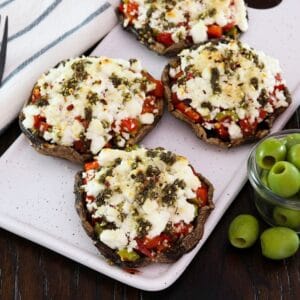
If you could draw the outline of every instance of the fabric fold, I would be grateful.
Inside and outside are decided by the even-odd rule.
[[[36,80],[42,74],[62,60],[77,56],[81,54],[94,45],[116,25],[117,21],[114,9],[108,1],[102,0],[46,0],[40,1],[30,0],[26,1],[22,0],[10,0],[0,2],[0,13],[2,17],[7,15],[9,19],[9,36],[7,50],[7,56],[5,70],[2,83],[0,90],[0,131],[4,129],[16,116],[27,99]]]

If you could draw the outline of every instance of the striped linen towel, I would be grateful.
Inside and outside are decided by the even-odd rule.
[[[34,83],[41,74],[62,60],[77,56],[95,44],[116,25],[117,21],[113,6],[106,0],[45,0],[41,1],[33,0],[0,0],[0,12],[3,21],[5,16],[9,16],[9,36],[7,50],[7,59],[1,88],[0,89],[0,132],[16,117],[25,101],[29,96]]]

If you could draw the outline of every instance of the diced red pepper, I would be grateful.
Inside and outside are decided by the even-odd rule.
[[[74,109],[74,105],[72,104],[69,105],[65,108],[69,111],[73,110]]]
[[[143,72],[143,75],[151,82],[155,83],[156,85],[155,89],[154,90],[149,92],[149,94],[159,98],[163,97],[164,92],[164,88],[162,82],[159,80],[157,80],[152,76],[148,73],[147,72]]]
[[[251,124],[248,119],[244,119],[239,121],[239,124],[244,135],[247,136],[252,135],[256,129],[257,125],[257,124],[256,120],[255,122]]]
[[[281,91],[285,89],[285,85],[281,84],[276,86],[275,85],[275,90],[277,90]]]
[[[41,122],[40,125],[39,130],[42,132],[48,131],[48,129],[52,127],[52,126],[45,122]]]
[[[95,197],[90,195],[88,196],[86,196],[86,201],[94,201],[95,199]]]
[[[155,108],[157,108],[155,100],[157,99],[154,97],[149,97],[147,98],[146,98],[143,105],[142,114],[147,113],[152,113]]]
[[[138,11],[139,7],[138,3],[134,2],[128,2],[126,5],[122,4],[119,7],[119,11],[122,13],[128,18],[130,23],[136,19],[138,15]]]
[[[159,236],[157,236],[151,239],[147,238],[144,240],[144,244],[146,248],[150,250],[153,249],[157,248],[157,247],[161,241],[161,237]]]
[[[180,236],[185,236],[190,233],[193,227],[193,225],[191,224],[187,224],[183,221],[180,222],[175,224],[174,225],[176,234]]]
[[[147,249],[145,245],[144,246],[144,242],[143,239],[136,239],[137,245],[137,250],[146,256],[150,258],[153,258],[153,255],[151,251]]]
[[[121,127],[121,131],[131,133],[136,132],[139,127],[139,121],[137,119],[133,118],[122,119],[120,126]]]
[[[40,115],[35,115],[34,118],[34,125],[33,123],[34,128],[39,130],[40,129],[41,123],[45,123],[46,122],[46,118]]]
[[[84,152],[85,149],[84,142],[80,140],[75,141],[73,142],[73,146],[75,150],[81,153]]]
[[[201,115],[192,108],[181,101],[176,104],[175,103],[175,108],[182,112],[184,114],[191,120],[196,123],[201,122],[202,120]]]
[[[97,162],[96,160],[91,162],[85,163],[84,167],[85,171],[91,170],[94,169],[98,169],[100,166],[98,162],[98,160]]]
[[[231,22],[226,25],[222,27],[223,32],[227,32],[232,29],[235,25],[235,24],[234,20],[233,22]]]
[[[169,247],[169,242],[171,241],[171,237],[169,235],[162,233],[160,235],[150,239],[151,238],[145,238],[143,242],[143,245],[149,250],[153,250],[157,252],[161,252],[165,250],[165,249]]]
[[[89,126],[89,122],[85,119],[84,119],[80,116],[76,116],[75,119],[76,120],[80,122],[81,122],[85,129],[86,128]]]
[[[261,109],[259,113],[259,118],[261,119],[265,119],[266,115],[267,117],[267,112],[265,110]]]
[[[170,246],[171,237],[167,234],[161,233],[160,235],[153,238],[149,238],[137,239],[136,240],[138,246],[137,250],[141,252],[143,254],[151,258],[155,256],[154,252],[161,252],[163,251]]]
[[[165,32],[157,34],[156,39],[159,43],[161,43],[166,46],[168,47],[174,44],[174,42],[172,38],[172,34],[167,32]]]
[[[201,207],[205,206],[207,204],[208,198],[208,189],[206,185],[202,184],[201,187],[198,188],[196,192],[197,199],[200,200],[199,203]]]
[[[164,93],[164,88],[162,82],[158,80],[156,80],[156,87],[153,93],[154,95],[155,96],[159,98],[163,97]]]
[[[216,130],[218,134],[221,139],[228,139],[229,135],[228,130],[227,126],[226,128],[222,123],[216,123],[215,126],[215,130]]]
[[[156,249],[162,246],[165,248],[165,246],[162,245],[166,243],[168,244],[171,239],[168,235],[162,233],[162,234],[151,239],[147,238],[145,239],[144,244],[147,249]]]
[[[215,25],[209,25],[207,28],[208,37],[211,38],[218,38],[222,37],[223,33],[222,31],[222,27],[219,26],[219,25],[213,24]]]

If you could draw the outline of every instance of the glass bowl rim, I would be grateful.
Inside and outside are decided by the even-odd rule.
[[[300,129],[288,129],[275,132],[266,136],[253,146],[249,155],[247,163],[247,170],[248,178],[252,186],[255,190],[259,190],[266,194],[269,202],[272,202],[272,204],[290,208],[293,209],[300,209],[300,200],[287,199],[277,195],[268,188],[263,184],[258,173],[257,165],[255,159],[255,153],[258,146],[264,141],[272,137],[276,137],[278,138],[283,137],[289,134],[298,133],[300,134]]]

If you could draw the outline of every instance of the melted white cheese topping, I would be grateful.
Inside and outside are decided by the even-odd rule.
[[[251,124],[259,120],[260,109],[272,114],[276,108],[289,106],[283,89],[278,91],[275,87],[286,84],[280,77],[281,70],[278,61],[266,55],[260,51],[255,51],[246,44],[233,40],[232,41],[215,43],[210,42],[193,50],[186,49],[179,54],[180,58],[180,67],[170,68],[169,75],[174,78],[180,71],[183,72],[178,81],[172,85],[172,92],[176,94],[179,100],[190,99],[190,106],[196,110],[203,117],[204,121],[203,126],[209,129],[213,128],[212,122],[219,121],[222,117],[222,112],[228,113],[232,118],[232,122],[224,124],[228,129],[231,139],[237,139],[242,137],[241,129],[235,122],[246,118]],[[261,99],[263,94],[265,94],[265,100]]]
[[[207,40],[207,26],[216,24],[222,27],[228,24],[233,23],[238,26],[241,31],[246,31],[248,27],[246,8],[245,4],[243,0],[188,0],[160,1],[138,0],[123,0],[125,11],[127,11],[127,7],[129,2],[138,4],[137,18],[132,19],[132,23],[135,28],[140,29],[146,26],[150,26],[153,31],[158,33],[167,32],[172,34],[172,38],[174,42],[185,40],[187,36],[191,36],[195,44]],[[129,19],[125,17],[124,24],[125,28],[130,23]],[[149,43],[153,37],[147,37]]]
[[[93,218],[104,220],[115,225],[113,229],[104,229],[98,238],[112,249],[126,249],[130,251],[137,246],[136,239],[141,229],[140,219],[148,224],[142,235],[151,238],[159,235],[166,229],[167,223],[171,226],[182,221],[189,225],[195,218],[196,207],[187,200],[196,198],[196,189],[202,186],[199,178],[195,175],[186,158],[175,155],[162,149],[155,149],[155,155],[151,155],[147,149],[140,148],[128,152],[120,150],[103,149],[97,158],[100,167],[99,171],[91,170],[83,173],[83,178],[87,178],[87,183],[82,186],[87,196],[87,207]],[[148,179],[155,177],[155,182],[147,196],[141,198],[142,187]],[[172,201],[165,200],[166,191],[169,185],[175,185]],[[109,196],[99,202],[99,195],[109,189]],[[162,155],[172,155],[173,159],[172,163],[165,162]],[[155,169],[156,175],[150,174],[149,168]],[[147,177],[139,179],[142,173]],[[92,196],[96,200],[91,200]]]
[[[82,57],[69,60],[52,69],[37,81],[35,88],[39,89],[41,97],[48,102],[43,105],[32,103],[25,107],[23,111],[25,117],[23,124],[25,128],[34,129],[34,118],[39,115],[46,118],[49,129],[42,133],[44,139],[52,143],[67,146],[72,146],[74,142],[84,138],[90,141],[90,151],[96,155],[114,135],[119,135],[118,146],[123,147],[130,136],[124,132],[120,134],[120,125],[122,120],[129,118],[137,119],[140,124],[150,124],[154,122],[155,112],[142,114],[142,109],[147,93],[155,89],[155,85],[143,76],[140,63],[136,60],[127,61],[119,59],[112,59],[104,57]],[[83,120],[90,118],[87,129]]]

